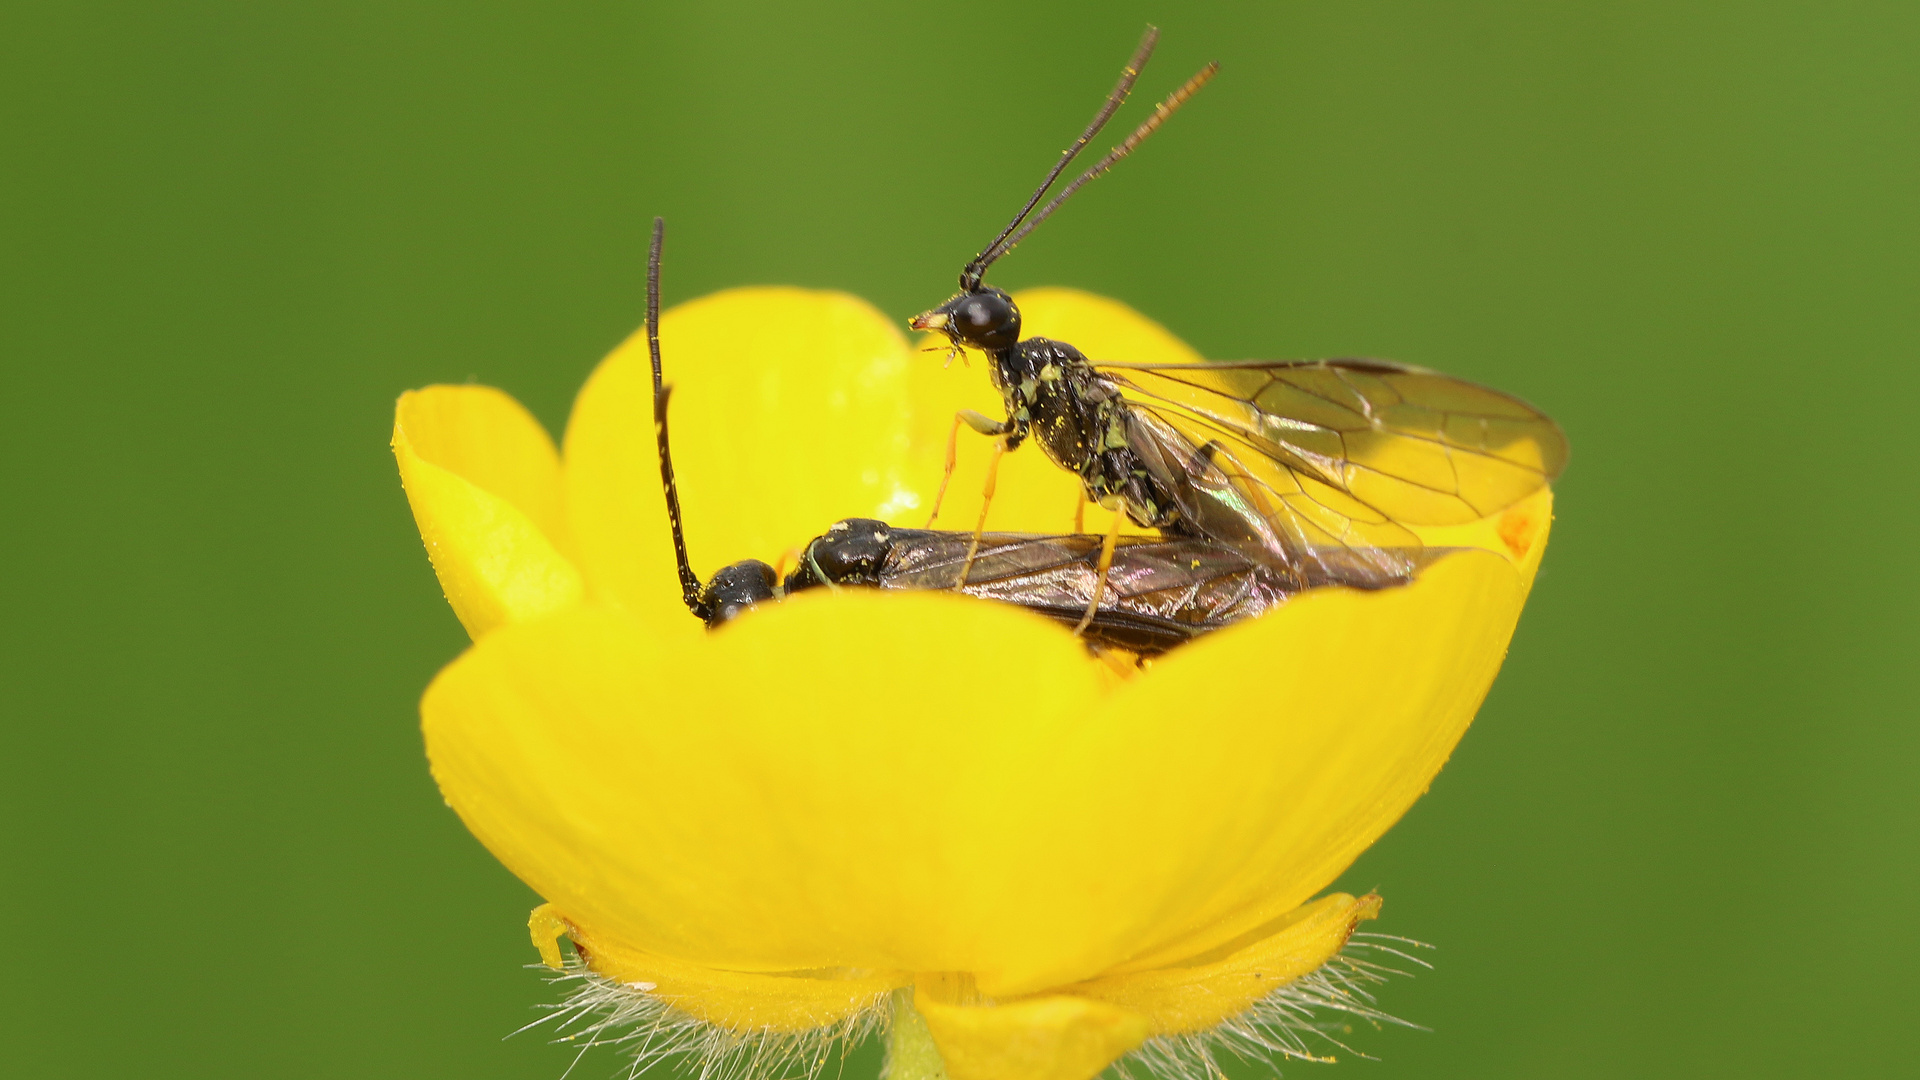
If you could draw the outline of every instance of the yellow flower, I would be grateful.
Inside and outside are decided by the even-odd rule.
[[[1304,1005],[1362,1006],[1337,984],[1350,934],[1379,909],[1378,897],[1316,896],[1411,805],[1445,761],[1494,679],[1544,548],[1552,504],[1546,490],[1495,519],[1423,536],[1462,548],[1406,587],[1374,593],[1326,590],[1182,647],[1132,678],[1117,679],[1060,626],[1013,607],[942,594],[806,593],[709,634],[681,605],[657,478],[646,345],[637,335],[603,361],[575,402],[562,456],[524,408],[490,387],[438,385],[401,397],[393,442],[405,488],[443,589],[475,644],[436,677],[421,705],[428,758],[449,805],[507,867],[547,900],[530,922],[544,960],[558,967],[564,934],[585,964],[579,1005],[686,1037],[672,1046],[816,1054],[818,1035],[888,1025],[896,1080],[944,1074],[959,1080],[1085,1080],[1124,1054],[1206,1053],[1205,1034],[1226,1022],[1278,1024]],[[920,354],[873,308],[844,294],[744,288],[669,310],[661,323],[688,537],[697,567],[779,555],[850,515],[920,524],[937,483],[954,410],[999,411],[985,374]],[[1149,361],[1199,359],[1166,331],[1115,302],[1063,289],[1020,294],[1028,331],[1073,341],[1090,354]],[[1070,532],[1077,482],[1031,448],[1004,459],[989,528]],[[988,445],[967,436],[944,524],[972,526]]]

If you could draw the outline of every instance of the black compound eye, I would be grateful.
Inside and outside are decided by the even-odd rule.
[[[957,335],[968,344],[989,350],[1007,348],[1017,343],[1020,326],[1020,315],[1010,296],[998,289],[984,289],[955,299],[950,317]]]

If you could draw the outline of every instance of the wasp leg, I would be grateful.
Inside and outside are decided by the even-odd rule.
[[[1149,658],[1122,648],[1100,644],[1093,641],[1086,641],[1086,647],[1093,658],[1101,663],[1116,679],[1127,679],[1150,666],[1152,662]]]
[[[1005,434],[1007,425],[995,421],[974,410],[957,411],[948,436],[943,476],[938,487],[926,528],[931,529],[935,524],[951,479],[957,464],[957,436],[962,422],[984,435],[1000,436]]]
[[[1084,532],[1084,512],[1088,501],[1084,487],[1079,487],[1076,492],[1076,504],[1073,519],[1073,533],[1079,534]]]
[[[944,469],[942,479],[938,487],[926,528],[932,529],[936,521],[952,476],[957,464],[957,437],[963,418],[956,412],[947,440]]]
[[[970,362],[966,360],[964,352],[956,347],[944,347],[936,345],[922,348],[917,351],[924,352],[946,352],[946,358],[942,369],[950,368],[953,361],[957,358],[961,360],[964,366],[970,367]]]
[[[801,555],[800,549],[789,546],[780,556],[774,565],[773,569],[776,581],[784,582],[790,571],[796,564]]]
[[[1081,636],[1090,625],[1096,614],[1108,581],[1121,524],[1125,513],[1124,508],[1115,508],[1110,527],[1103,540],[1097,567],[1097,578],[1087,610],[1074,631],[1075,636]]]
[[[989,461],[983,493],[983,500],[976,526],[972,535],[956,588],[964,587],[968,582],[972,565],[975,561],[996,486],[998,467],[1001,459],[1007,451],[1006,439],[995,440],[993,453]]]

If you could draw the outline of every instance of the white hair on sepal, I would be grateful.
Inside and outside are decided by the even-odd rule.
[[[1433,948],[1425,943],[1391,935],[1355,933],[1341,952],[1315,970],[1269,993],[1246,1011],[1204,1032],[1154,1037],[1110,1067],[1106,1074],[1119,1080],[1226,1080],[1220,1056],[1275,1065],[1285,1059],[1332,1062],[1331,1054],[1315,1052],[1318,1045],[1369,1058],[1340,1039],[1351,1031],[1350,1020],[1365,1021],[1376,1028],[1392,1026],[1427,1029],[1379,1010],[1373,991],[1394,975],[1412,977],[1412,973],[1365,958],[1367,954],[1384,954],[1429,970],[1432,966],[1409,951]]]
[[[843,1058],[870,1036],[884,1032],[890,1022],[889,993],[882,993],[840,1023],[799,1031],[730,1031],[689,1015],[653,993],[651,983],[622,983],[593,972],[575,955],[558,974],[539,964],[529,968],[548,973],[551,985],[573,984],[563,1002],[539,1006],[548,1013],[513,1034],[548,1025],[555,1043],[579,1047],[562,1080],[596,1047],[614,1047],[630,1059],[624,1075],[631,1080],[668,1059],[680,1059],[698,1080],[817,1080],[834,1056]],[[1373,990],[1395,975],[1411,977],[1413,973],[1367,958],[1378,954],[1428,969],[1432,966],[1411,952],[1433,947],[1402,936],[1356,932],[1341,952],[1315,970],[1269,993],[1246,1011],[1205,1032],[1155,1037],[1113,1064],[1105,1074],[1118,1080],[1226,1080],[1220,1057],[1277,1064],[1280,1060],[1331,1061],[1318,1045],[1369,1058],[1343,1041],[1353,1020],[1426,1030],[1378,1009]]]
[[[756,1030],[733,1032],[692,1016],[652,993],[653,983],[623,983],[591,971],[577,956],[568,956],[565,968],[557,974],[540,964],[528,968],[548,973],[550,985],[573,984],[563,1002],[538,1006],[548,1013],[512,1034],[547,1026],[555,1043],[579,1048],[563,1080],[594,1047],[614,1047],[630,1059],[624,1075],[632,1080],[660,1063],[679,1058],[697,1080],[816,1080],[834,1056],[844,1056],[887,1023],[889,994],[882,993],[840,1023],[800,1031]]]

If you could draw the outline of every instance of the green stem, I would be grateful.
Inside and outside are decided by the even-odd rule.
[[[882,1075],[883,1080],[948,1080],[944,1061],[921,1014],[913,1007],[914,991],[913,987],[903,987],[893,993],[891,1017],[887,1032],[887,1059]]]

